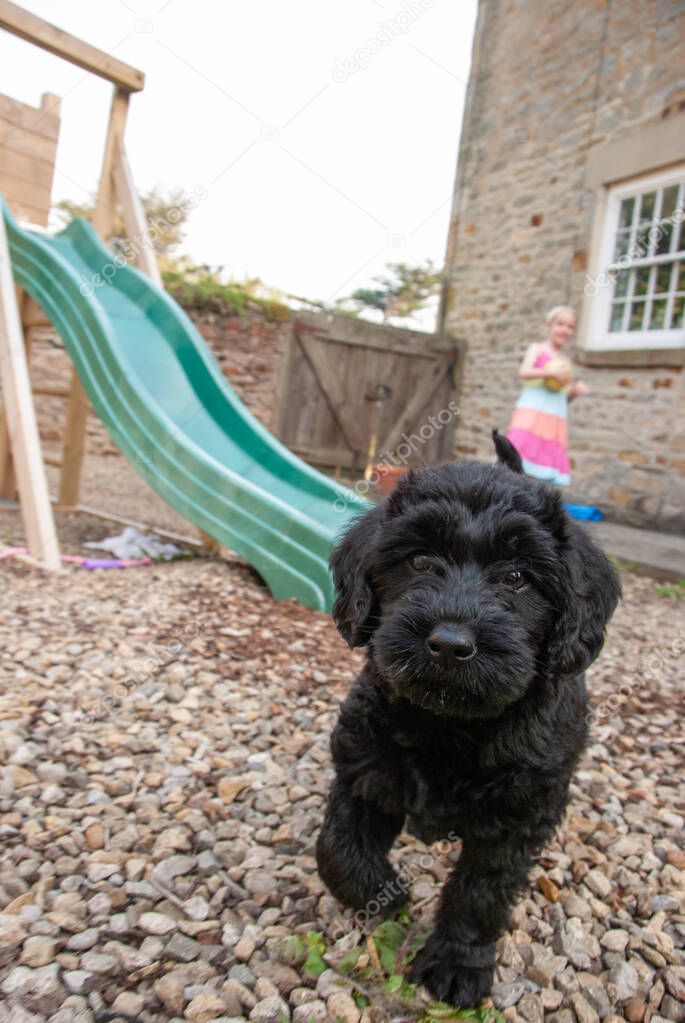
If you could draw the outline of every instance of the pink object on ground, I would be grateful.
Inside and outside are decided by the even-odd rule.
[[[28,552],[26,548],[15,547],[17,548],[10,548],[1,552],[0,553],[0,559],[9,558],[7,557],[26,555]]]
[[[116,559],[87,559],[83,558],[81,562],[81,566],[86,569],[120,569],[148,565],[152,563],[150,558],[126,560]]]
[[[86,569],[122,569],[148,565],[152,563],[152,559],[148,558],[124,560],[120,559],[97,559],[71,555],[61,555],[61,560],[66,563],[72,563]],[[16,556],[28,555],[27,548],[15,547],[0,552],[0,559]]]

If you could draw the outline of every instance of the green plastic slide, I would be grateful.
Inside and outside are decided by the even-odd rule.
[[[170,297],[136,269],[119,265],[88,223],[78,218],[54,237],[27,230],[16,223],[0,195],[15,279],[38,303],[58,331],[94,407],[119,449],[159,495],[191,522],[246,559],[254,566],[277,598],[295,598],[308,607],[329,611],[334,593],[327,560],[335,538],[351,519],[370,506],[364,499],[308,466],[277,441],[240,402],[218,367],[193,323]]]

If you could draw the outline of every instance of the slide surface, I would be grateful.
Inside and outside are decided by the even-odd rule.
[[[191,320],[165,292],[133,267],[116,267],[112,252],[105,247],[88,223],[77,218],[54,237],[27,230],[15,222],[1,196],[15,280],[36,300],[59,333],[93,405],[119,449],[155,490],[188,520],[248,560],[264,578],[276,598],[295,598],[309,607],[329,611],[334,592],[327,562],[333,541],[351,519],[370,506],[365,500],[302,462],[270,434],[237,398]]]

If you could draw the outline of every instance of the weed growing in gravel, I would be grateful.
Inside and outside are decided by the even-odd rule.
[[[414,1023],[429,1023],[465,1021],[469,1023],[505,1023],[505,1016],[493,1008],[457,1009],[443,1003],[434,1002],[427,1005],[420,997],[415,986],[404,978],[406,968],[425,942],[430,929],[418,926],[410,920],[406,906],[392,918],[385,920],[360,939],[360,944],[341,957],[332,954],[323,932],[310,930],[303,935],[292,935],[285,939],[285,949],[288,960],[299,965],[302,973],[311,978],[316,978],[331,968],[347,980],[353,998],[359,1008],[370,1006],[413,1013]]]
[[[685,599],[685,579],[681,579],[674,583],[659,585],[656,588],[657,593],[661,596],[666,597],[670,597],[678,599]]]

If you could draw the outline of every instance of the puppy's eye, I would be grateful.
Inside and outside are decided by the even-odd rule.
[[[508,587],[514,590],[520,590],[526,583],[526,578],[523,572],[516,570],[512,570],[505,575],[503,581]]]
[[[410,561],[411,567],[420,572],[434,572],[436,568],[434,561],[429,556],[420,554],[411,557]]]

